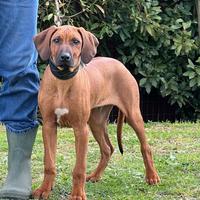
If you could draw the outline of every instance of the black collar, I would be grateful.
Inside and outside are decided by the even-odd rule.
[[[75,76],[77,73],[79,69],[79,67],[78,67],[72,72],[70,72],[67,68],[63,68],[63,70],[60,70],[55,64],[52,60],[53,59],[49,59],[49,63],[51,71],[55,77],[59,78],[57,79],[65,80],[69,79]]]

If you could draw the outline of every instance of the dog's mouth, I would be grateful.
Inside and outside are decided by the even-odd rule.
[[[77,63],[73,63],[75,62],[72,60],[68,62],[64,61],[59,61],[55,62],[56,65],[58,70],[60,71],[64,71],[73,72],[77,69],[78,66],[79,68],[80,62],[80,58]]]
[[[78,66],[73,66],[69,65],[71,66],[64,64],[58,64],[60,65],[56,65],[58,70],[60,71],[64,71],[73,72],[77,67]]]
[[[65,63],[61,63],[61,65],[59,62],[59,64],[53,61],[54,60],[50,58],[49,60],[49,64],[51,71],[55,77],[56,76],[59,79],[66,80],[71,78],[76,75],[79,70],[79,65],[81,64],[75,65],[77,66],[72,66]]]
[[[60,65],[56,65],[57,69],[61,72],[65,72],[63,71],[68,72],[74,72],[76,70],[77,66],[70,66]]]
[[[60,60],[58,57],[56,60],[55,58],[55,65],[56,65],[58,70],[62,71],[66,71],[73,72],[76,65],[75,64],[73,59],[72,59],[68,61],[64,60]],[[53,58],[52,60],[54,60]]]

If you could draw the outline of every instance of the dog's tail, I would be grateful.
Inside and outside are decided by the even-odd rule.
[[[123,112],[119,110],[118,112],[117,127],[117,138],[119,149],[121,153],[122,154],[123,154],[123,150],[122,139],[122,130],[123,124],[125,117],[124,113]]]

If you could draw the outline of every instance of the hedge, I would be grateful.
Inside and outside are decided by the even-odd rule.
[[[63,24],[69,24],[77,26],[82,26],[96,35],[100,41],[100,45],[98,49],[98,54],[104,56],[109,56],[121,60],[137,79],[141,88],[145,89],[148,94],[155,87],[163,97],[169,97],[169,104],[176,104],[181,108],[183,117],[188,117],[195,120],[200,118],[200,52],[200,41],[198,37],[197,16],[194,1],[184,0],[137,0],[133,1],[117,0],[88,0],[64,1],[60,5],[62,16]],[[55,8],[55,2],[40,0],[38,27],[40,31],[54,24]]]

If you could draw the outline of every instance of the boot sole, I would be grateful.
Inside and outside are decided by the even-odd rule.
[[[5,200],[5,199],[10,200],[26,200],[30,199],[31,195],[30,194],[26,194],[18,191],[0,191],[0,199],[4,199]]]

